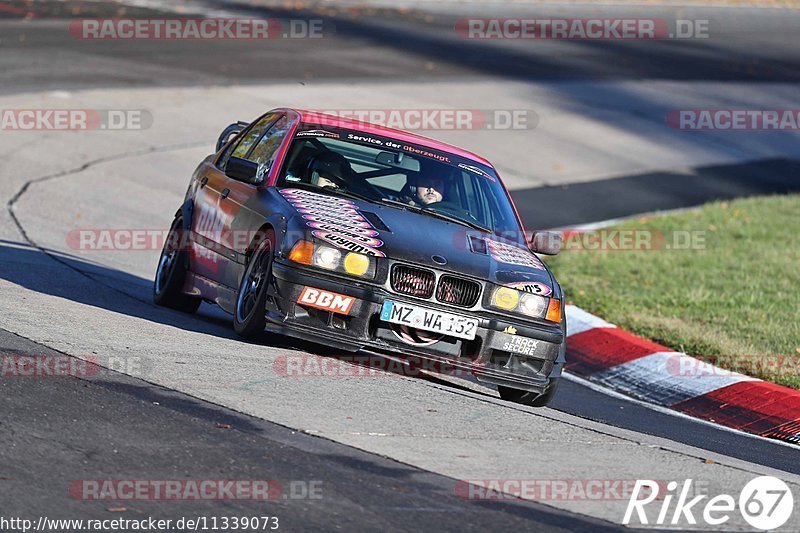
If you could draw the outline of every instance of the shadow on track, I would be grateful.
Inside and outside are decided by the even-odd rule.
[[[553,228],[599,221],[655,211],[698,206],[711,201],[762,195],[795,193],[800,192],[800,159],[771,159],[730,165],[716,165],[696,168],[687,173],[657,172],[582,183],[514,190],[512,195],[525,225],[529,229]]]
[[[0,278],[34,291],[128,316],[134,317],[196,333],[210,335],[242,343],[300,351],[319,356],[341,359],[341,364],[361,367],[361,372],[380,371],[404,377],[417,378],[455,389],[464,388],[413,367],[396,364],[377,354],[365,354],[361,357],[316,343],[265,332],[259,340],[251,342],[238,337],[233,330],[230,317],[215,305],[203,304],[197,314],[191,315],[156,306],[149,299],[152,281],[68,254],[48,249],[42,250],[18,243],[0,240]]]

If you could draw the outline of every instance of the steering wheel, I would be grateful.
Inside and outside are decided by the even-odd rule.
[[[335,185],[337,189],[347,190],[348,186],[348,182],[342,178],[338,176],[332,175],[320,175],[320,178],[324,179],[331,182]]]

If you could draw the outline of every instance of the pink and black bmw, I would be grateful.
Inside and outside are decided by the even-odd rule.
[[[193,313],[202,301],[214,303],[233,315],[234,328],[240,335],[252,338],[266,330],[306,339],[344,350],[386,354],[395,357],[400,353],[473,373],[478,380],[497,385],[502,398],[530,405],[546,405],[553,397],[565,360],[564,298],[560,285],[535,253],[557,253],[557,239],[528,239],[507,190],[489,161],[463,150],[418,135],[328,115],[292,109],[275,109],[251,123],[237,122],[222,131],[216,153],[205,158],[194,173],[183,204],[178,210],[159,262],[154,284],[154,300],[158,304]]]

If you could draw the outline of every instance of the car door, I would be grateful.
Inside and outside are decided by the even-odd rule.
[[[192,269],[196,274],[217,282],[224,284],[226,269],[235,268],[235,255],[225,247],[224,231],[230,224],[230,218],[236,214],[229,210],[220,210],[221,195],[229,188],[229,179],[225,174],[225,166],[231,156],[239,157],[248,154],[273,123],[280,117],[280,113],[267,113],[228,147],[215,165],[210,162],[204,166],[198,178],[200,182],[194,197],[192,224],[193,242],[191,251]]]
[[[226,175],[224,187],[220,194],[218,210],[224,221],[220,244],[229,253],[232,263],[222,273],[221,282],[230,287],[238,287],[244,268],[245,252],[256,231],[263,225],[265,217],[259,196],[266,192],[258,187],[265,182],[270,171],[275,163],[275,159],[292,126],[290,119],[285,115],[281,115],[270,125],[268,129],[253,145],[248,151],[237,156],[255,163],[258,169],[255,182],[242,180]]]

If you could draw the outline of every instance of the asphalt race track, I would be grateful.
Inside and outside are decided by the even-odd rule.
[[[319,362],[335,354],[328,348],[265,334],[260,344],[238,340],[226,315],[205,303],[195,318],[154,306],[149,293],[159,251],[78,250],[67,237],[74,229],[167,229],[192,172],[227,124],[281,105],[330,110],[448,109],[527,110],[538,118],[522,128],[421,131],[486,156],[501,172],[529,228],[563,227],[665,209],[689,207],[714,199],[800,190],[800,146],[797,132],[686,132],[669,127],[664,117],[675,108],[798,108],[800,72],[800,11],[766,8],[544,5],[535,16],[708,19],[709,39],[616,42],[598,41],[483,42],[462,40],[452,31],[456,20],[471,16],[531,16],[533,8],[526,4],[373,2],[378,7],[286,7],[283,2],[219,2],[31,2],[37,17],[22,17],[18,3],[0,2],[0,109],[132,109],[146,117],[146,129],[111,131],[0,131],[0,200],[0,355],[71,356],[101,365],[92,376],[51,379],[0,379],[0,508],[4,516],[84,518],[275,515],[288,529],[421,530],[530,530],[599,531],[619,529],[627,501],[620,498],[472,501],[459,496],[459,480],[694,480],[710,494],[737,493],[753,476],[774,475],[800,489],[797,448],[666,413],[568,378],[551,408],[533,409],[501,401],[493,389],[447,377],[411,377],[387,372],[349,377],[281,376],[277,361],[298,355]],[[167,17],[200,15],[322,20],[325,38],[211,42],[80,40],[68,32],[70,17]],[[82,501],[69,492],[70,484],[80,479],[275,479],[285,495],[267,504],[242,501]],[[740,516],[717,529],[749,530]],[[309,486],[321,486],[321,498],[303,496]],[[800,530],[797,512],[783,530]]]

